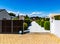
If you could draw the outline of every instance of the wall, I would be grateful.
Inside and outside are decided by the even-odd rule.
[[[55,34],[55,35],[57,35],[58,37],[60,37],[60,20],[54,20],[54,19],[53,20],[50,18],[50,31],[51,31],[51,33]],[[52,20],[52,21],[51,21]],[[52,22],[53,21],[53,22]]]

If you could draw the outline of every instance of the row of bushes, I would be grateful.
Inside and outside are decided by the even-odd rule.
[[[24,24],[24,30],[28,30],[27,29],[32,21],[30,20],[24,20],[23,26]]]
[[[40,26],[45,28],[46,30],[50,30],[50,25],[49,18],[45,19],[44,21],[44,19],[40,19],[36,20],[36,21]],[[24,30],[26,30],[31,22],[31,20],[24,20]]]
[[[27,30],[28,25],[25,21],[23,24],[24,28],[24,30]]]
[[[48,21],[41,21],[40,24],[42,28],[43,26],[46,30],[50,30],[50,22]]]
[[[50,22],[49,21],[45,21],[44,23],[44,27],[46,30],[50,30]]]
[[[40,21],[42,20],[36,20],[36,21],[40,26]]]
[[[55,16],[54,17],[55,20],[60,20],[60,15],[57,15]]]
[[[50,30],[50,22],[48,21],[40,21],[41,28],[42,27],[43,27],[47,30]],[[28,25],[25,21],[23,24],[24,26],[24,30],[27,30]]]
[[[51,19],[48,18],[43,18],[36,20],[36,21],[40,26],[45,28],[46,30],[50,30],[50,24],[49,20]]]
[[[50,22],[48,21],[41,21],[40,24],[42,28],[43,26],[46,30],[50,30]],[[28,24],[24,22],[23,24],[24,26],[24,30],[27,30]]]

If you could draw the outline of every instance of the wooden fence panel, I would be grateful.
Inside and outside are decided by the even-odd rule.
[[[20,33],[18,32],[23,30],[23,21],[21,20],[13,20],[13,32],[16,33]]]
[[[16,33],[14,34],[19,33],[20,29],[22,32],[23,28],[23,20],[2,20],[2,33]]]
[[[11,20],[2,20],[2,33],[10,33],[11,31]]]

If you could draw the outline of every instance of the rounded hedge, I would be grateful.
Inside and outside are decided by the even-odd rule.
[[[45,18],[45,21],[49,21],[51,19],[49,18]]]
[[[60,15],[56,15],[55,17],[54,15],[55,20],[60,20]]]
[[[27,30],[28,25],[26,25],[28,24],[24,22],[23,24],[24,28],[24,30]]]
[[[49,21],[45,21],[44,23],[44,27],[46,30],[50,30],[50,22]]]
[[[24,20],[25,24],[26,22],[29,27],[29,24],[33,21],[29,20]]]
[[[37,22],[40,26],[40,20],[36,20],[36,24]]]
[[[44,20],[41,20],[40,23],[41,27],[44,27]]]

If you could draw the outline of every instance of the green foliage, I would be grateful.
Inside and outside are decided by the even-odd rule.
[[[18,20],[18,17],[16,17],[11,20]]]
[[[24,20],[24,22],[26,22],[29,27],[29,24],[33,21],[29,20]]]
[[[25,20],[29,20],[30,19],[28,15],[26,15],[25,18]]]
[[[55,20],[60,20],[60,15],[56,15],[58,16],[54,16]]]
[[[49,21],[51,19],[49,18],[45,18],[45,21]]]
[[[40,23],[41,27],[44,27],[44,20],[41,20]]]
[[[45,18],[42,18],[40,19],[45,21]]]
[[[12,13],[9,13],[10,16],[14,16],[15,18],[16,14]]]
[[[44,27],[46,30],[50,30],[50,22],[49,21],[45,21],[44,23]]]
[[[35,17],[37,21],[38,20],[41,18],[37,16]]]
[[[36,20],[36,21],[40,26],[40,20]]]
[[[23,24],[24,28],[24,30],[27,30],[28,25],[26,25],[28,24],[24,22]]]

